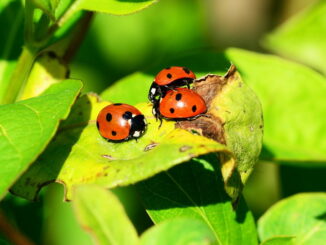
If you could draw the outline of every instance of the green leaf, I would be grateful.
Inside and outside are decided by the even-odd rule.
[[[230,199],[224,190],[224,186],[218,162],[215,154],[210,154],[202,157],[193,159],[185,164],[180,165],[137,184],[137,188],[140,193],[146,209],[152,220],[157,223],[176,217],[186,217],[199,219],[206,223],[213,233],[218,245],[227,244],[257,244],[257,237],[254,220],[243,199],[239,200],[238,207],[234,210]]]
[[[294,244],[300,244],[304,245],[309,244],[323,244],[326,240],[326,221],[325,217],[326,211],[326,193],[304,193],[302,194],[298,194],[280,201],[273,206],[259,219],[258,226],[258,230],[260,239],[263,240],[269,239],[275,236],[291,236],[295,237]]]
[[[74,188],[74,199],[73,206],[80,224],[84,229],[90,233],[96,242],[96,244],[111,245],[134,245],[138,244],[138,238],[137,233],[133,225],[129,219],[122,205],[116,196],[111,192],[95,185],[82,185]]]
[[[155,2],[157,1],[155,0],[127,0],[129,1],[121,0],[76,0],[74,4],[78,7],[76,8],[82,10],[80,9],[86,10],[100,12],[117,15],[124,15],[133,13],[141,10],[149,6]]]
[[[276,236],[266,240],[259,245],[296,245],[294,237],[290,236]]]
[[[134,105],[135,104],[143,102],[148,100],[148,90],[150,87],[154,76],[143,73],[138,72],[130,75],[116,82],[101,93],[101,98],[115,102],[119,102],[123,101],[125,103]]]
[[[326,1],[320,1],[310,8],[299,14],[283,24],[270,34],[265,37],[264,42],[264,46],[273,51],[279,54],[312,66],[312,67],[316,68],[326,74],[326,23],[325,19],[326,13]]]
[[[145,232],[141,235],[140,245],[167,245],[165,244],[174,245],[187,245],[191,244],[196,245],[201,245],[218,244],[212,232],[209,228],[203,221],[191,218],[175,218],[177,219],[168,220],[156,225]]]
[[[238,68],[244,80],[257,94],[263,106],[264,118],[264,142],[265,152],[269,153],[262,156],[267,159],[294,161],[301,161],[296,164],[305,164],[304,161],[316,161],[316,164],[326,160],[326,142],[324,139],[326,135],[325,127],[326,123],[326,108],[324,105],[326,90],[326,79],[318,73],[304,66],[270,55],[265,55],[237,49],[228,49],[226,54]]]
[[[67,81],[54,85],[45,91],[41,96],[12,104],[4,105],[0,106],[0,161],[2,165],[0,176],[0,197],[3,197],[7,190],[15,181],[19,177],[44,149],[54,134],[58,126],[59,120],[66,118],[70,110],[70,107],[76,98],[82,86],[81,82],[72,80]]]
[[[50,86],[63,80],[67,77],[68,69],[66,65],[56,56],[51,52],[45,52],[41,55],[39,55],[33,64],[33,66],[30,72],[24,88],[20,94],[17,99],[20,100],[26,99],[37,96],[40,94]]]
[[[214,116],[213,122],[217,117],[220,121],[219,125],[213,124],[202,128],[203,134],[210,137],[214,131],[212,126],[222,127],[222,136],[216,137],[218,142],[225,143],[227,147],[234,155],[235,161],[225,158],[221,155],[221,168],[226,190],[231,197],[236,200],[243,186],[250,175],[258,159],[261,150],[263,133],[263,115],[261,105],[256,95],[242,79],[235,66],[231,65],[229,71],[223,76],[208,75],[204,78],[198,80],[194,82],[194,90],[205,99],[208,107],[208,115]],[[200,118],[191,122],[181,122],[180,125],[191,125],[191,128],[196,128],[197,122],[199,125],[207,123],[208,119],[204,118]]]
[[[127,0],[129,1],[123,0],[74,0],[76,1],[68,0],[69,3],[65,3],[65,8],[62,7],[63,4],[59,5],[60,13],[63,9],[64,11],[62,15],[57,22],[57,26],[63,26],[73,18],[76,14],[82,10],[106,13],[116,15],[124,15],[134,13],[143,9],[151,5],[157,1],[155,0]]]
[[[2,0],[0,3],[0,26],[6,27],[8,28],[0,28],[0,48],[1,46],[0,55],[0,104],[2,104],[3,96],[8,92],[8,88],[11,75],[17,62],[16,58],[17,59],[21,51],[21,48],[23,44],[23,21],[24,13],[21,1]]]
[[[73,202],[62,202],[63,190],[62,185],[56,184],[51,184],[42,192],[42,196],[38,202],[39,206],[34,208],[43,212],[38,216],[41,220],[35,220],[36,213],[29,213],[26,218],[26,209],[24,209],[24,217],[29,220],[38,221],[39,227],[39,231],[35,232],[38,240],[32,240],[38,244],[53,244],[67,245],[71,244],[86,245],[92,245],[92,237],[81,227],[76,217],[76,215],[73,209]],[[27,202],[28,206],[36,205],[28,201],[17,197],[15,198]],[[31,224],[27,222],[24,230],[28,229]],[[25,227],[21,227],[22,231]]]
[[[138,141],[132,140],[121,143],[114,143],[106,141],[99,135],[95,122],[98,112],[110,102],[100,102],[94,93],[80,98],[74,106],[68,119],[62,123],[58,133],[46,150],[16,184],[12,191],[16,194],[33,200],[40,188],[47,183],[54,181],[65,184],[66,190],[66,198],[71,200],[71,186],[82,183],[96,183],[106,187],[114,187],[132,184],[147,178],[178,164],[186,161],[194,157],[212,152],[222,152],[226,154],[230,154],[225,146],[207,138],[193,134],[181,129],[175,129],[173,122],[164,121],[161,128],[152,114],[151,104],[140,104],[136,107],[144,114],[148,123],[147,131]]]

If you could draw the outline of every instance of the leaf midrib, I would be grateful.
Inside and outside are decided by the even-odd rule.
[[[197,203],[194,201],[182,187],[168,172],[165,172],[165,173],[175,184],[181,191],[189,200],[195,207],[192,207],[192,209],[194,209],[196,213],[198,213],[203,219],[205,221],[212,231],[218,243],[218,244],[222,244],[222,243],[219,236],[216,232],[214,228],[209,220],[206,215],[206,212],[202,210],[204,209],[199,207],[198,207]]]

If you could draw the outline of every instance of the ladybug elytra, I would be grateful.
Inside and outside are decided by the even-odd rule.
[[[196,77],[194,73],[186,67],[172,66],[164,69],[159,72],[156,76],[150,88],[148,96],[149,100],[153,103],[157,103],[159,100],[168,90],[173,89],[178,87],[187,86],[189,89],[189,84],[193,82],[193,80],[197,78]]]
[[[97,127],[102,137],[110,141],[114,141],[118,142],[121,141],[125,141],[134,138],[139,138],[144,132],[146,128],[146,121],[144,116],[139,110],[132,106],[127,104],[116,103],[107,106],[102,109],[98,115],[97,120]]]
[[[161,98],[160,102],[153,105],[153,114],[158,118],[163,118],[173,120],[192,120],[197,118],[201,116],[206,113],[207,109],[206,104],[203,98],[197,93],[192,90],[185,88],[176,88],[173,90],[168,90],[165,95],[165,96]]]

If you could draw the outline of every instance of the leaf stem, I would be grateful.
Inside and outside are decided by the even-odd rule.
[[[0,104],[5,104],[12,103],[17,100],[16,99],[24,87],[33,65],[35,59],[37,55],[37,51],[32,49],[25,46],[22,51],[15,68],[10,79],[6,94],[4,96]]]
[[[25,42],[26,44],[33,43],[34,24],[33,22],[34,10],[35,9],[33,3],[32,5],[31,1],[26,1],[25,4]]]

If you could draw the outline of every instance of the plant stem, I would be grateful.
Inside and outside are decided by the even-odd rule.
[[[34,6],[30,1],[26,1],[25,4],[25,43],[31,43],[33,42],[34,26],[33,20],[34,12]]]
[[[7,93],[4,95],[3,99],[0,104],[6,104],[15,102],[16,99],[20,92],[24,86],[32,68],[34,61],[37,55],[37,52],[32,50],[31,49],[27,47],[23,47],[23,49],[16,66],[14,71],[13,72],[7,89]]]

